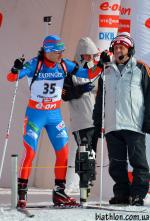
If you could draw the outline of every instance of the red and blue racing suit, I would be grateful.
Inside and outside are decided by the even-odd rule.
[[[35,154],[37,150],[37,146],[40,134],[43,128],[45,128],[47,132],[49,138],[52,144],[56,154],[55,173],[55,179],[61,180],[65,180],[66,176],[68,156],[68,135],[66,129],[65,124],[62,118],[60,106],[61,106],[61,99],[62,89],[64,81],[66,74],[60,64],[56,63],[48,62],[45,58],[42,65],[37,78],[34,82],[31,87],[31,93],[26,112],[25,116],[24,125],[24,130],[23,139],[25,150],[24,158],[21,165],[20,170],[20,175],[19,175],[21,179],[28,179],[31,171],[32,164]],[[18,76],[17,74],[9,73],[6,78],[10,81],[16,81],[18,77],[20,79],[27,76],[29,85],[30,86],[32,79],[34,75],[38,60],[38,58],[36,57],[25,63],[23,69],[19,71]],[[76,71],[75,75],[79,77],[86,78],[93,78],[98,75],[102,71],[98,66],[94,69],[86,69],[80,68]],[[63,59],[66,67],[67,73],[71,73],[75,69],[76,64],[67,59]]]

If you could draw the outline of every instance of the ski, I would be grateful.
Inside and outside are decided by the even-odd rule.
[[[27,208],[32,209],[43,209],[41,208],[46,209],[74,209],[81,208],[79,209],[84,208],[80,205],[28,205]]]
[[[26,215],[27,217],[32,218],[34,217],[34,213],[33,215],[27,208],[22,208],[18,207],[17,210],[18,211]]]
[[[109,207],[109,205],[103,206],[105,205],[100,206],[96,205],[92,205],[84,206],[84,207],[80,205],[81,206],[73,206],[63,205],[59,206],[49,205],[28,205],[27,208],[34,209],[89,209],[100,210],[104,210],[118,212],[136,213],[148,213],[147,209],[142,208],[144,209],[133,210],[133,209],[131,210],[127,208],[126,210],[123,206],[123,208],[120,207],[118,209],[116,205],[116,208]]]
[[[127,208],[125,208],[123,207],[122,209],[120,205],[117,206],[119,206],[118,209],[116,205],[116,207],[110,207],[109,205],[105,205],[104,207],[104,205],[100,206],[94,205],[89,205],[84,209],[93,209],[110,211],[119,212],[135,213],[144,213],[148,212],[147,209],[143,209],[133,210],[133,209],[131,210]]]

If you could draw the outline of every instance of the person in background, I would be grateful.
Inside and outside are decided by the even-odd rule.
[[[96,129],[93,124],[92,113],[93,115],[93,110],[95,102],[95,98],[97,90],[97,86],[98,76],[94,79],[87,79],[75,76],[76,75],[68,75],[65,79],[63,88],[62,97],[63,101],[68,101],[70,112],[70,123],[71,129],[78,147],[76,157],[76,163],[78,163],[79,153],[80,146],[86,145],[88,146],[87,150],[93,154],[95,159],[96,150],[98,138],[99,134],[97,133]],[[100,52],[91,38],[87,37],[82,37],[78,42],[75,55],[75,61],[80,67],[85,68],[90,68],[97,64],[100,60],[102,64],[110,61],[110,57],[107,51],[102,52],[100,57]]]

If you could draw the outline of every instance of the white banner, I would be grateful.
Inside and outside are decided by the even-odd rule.
[[[101,51],[106,50],[104,49],[109,49],[110,43],[114,38],[117,34],[119,26],[120,20],[120,14],[130,14],[130,10],[128,13],[128,9],[120,7],[120,0],[108,0],[110,1],[102,0],[94,0],[93,3],[93,12],[92,19],[91,28],[89,36],[93,39]],[[103,199],[108,200],[112,194],[112,190],[113,182],[108,173],[108,156],[106,143],[104,140],[104,154],[103,158],[104,162],[103,175]],[[95,184],[93,188],[92,189],[90,200],[96,200],[96,201],[100,199],[100,169],[101,168],[97,167],[97,175]],[[100,151],[101,147],[100,142],[99,142],[97,146],[97,165],[100,165],[100,158],[101,160]]]
[[[122,12],[122,9],[120,7],[120,0],[108,0],[110,1],[102,0],[94,0],[93,3],[93,11],[91,29],[89,35],[95,42],[101,51],[109,48],[110,43],[116,35],[118,30],[119,25],[119,21],[120,9]]]
[[[135,43],[136,57],[139,59],[143,59],[149,66],[150,64],[150,1],[148,0],[144,0],[140,1],[136,0],[136,5],[134,0],[125,0],[127,1],[122,0],[122,2],[121,4],[125,5],[126,8],[130,8],[131,10],[130,18],[131,20],[131,35],[133,38]]]
[[[136,1],[136,5],[134,0],[125,0],[127,1],[122,0],[122,4],[125,5],[126,8],[130,8],[131,10],[131,35],[134,41],[135,45],[135,55],[138,60],[142,60],[149,65],[150,65],[150,1],[146,0],[140,1]],[[147,135],[146,140],[147,153],[147,157],[149,165],[150,165],[150,135]],[[132,171],[132,169],[130,166],[130,170]]]

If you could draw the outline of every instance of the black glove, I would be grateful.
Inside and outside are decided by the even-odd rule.
[[[100,56],[100,61],[101,59],[102,63],[110,62],[110,55],[108,54],[109,52],[110,51],[106,50],[102,52]]]
[[[150,124],[144,123],[143,122],[142,132],[150,134]]]
[[[24,67],[23,66],[25,60],[22,56],[22,58],[19,58],[14,61],[14,64],[11,70],[11,72],[15,74],[19,72],[17,71],[20,70]]]
[[[108,53],[108,50],[106,50],[102,52],[100,56],[100,60],[97,65],[98,67],[103,68],[104,63],[109,62],[110,62],[110,57]]]
[[[89,92],[96,86],[91,83],[93,82],[88,82],[88,83],[81,85],[80,84],[80,89],[83,93],[88,92]]]
[[[103,68],[103,63],[100,59],[97,65],[98,67]]]

